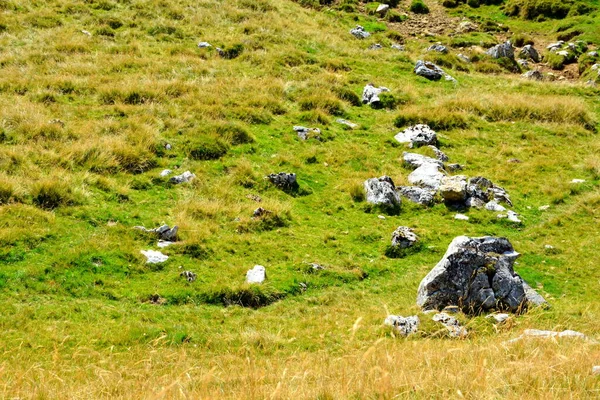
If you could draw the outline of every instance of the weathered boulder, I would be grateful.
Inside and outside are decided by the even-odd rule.
[[[416,64],[414,69],[414,73],[427,79],[435,81],[440,80],[445,73],[441,68],[434,64],[430,62],[425,62],[419,59]]]
[[[255,265],[252,269],[248,270],[246,274],[246,282],[252,284],[259,284],[265,281],[266,277],[266,270],[264,266],[260,265]]]
[[[519,56],[522,58],[531,60],[536,63],[540,62],[540,58],[539,54],[535,48],[531,45],[525,45],[519,52]]]
[[[445,175],[440,169],[439,164],[429,163],[425,163],[413,171],[408,177],[408,182],[414,185],[433,190],[438,190],[442,180]]]
[[[404,226],[400,226],[394,231],[392,235],[391,246],[396,247],[403,248],[407,248],[412,246],[419,241],[417,236],[411,228]]]
[[[444,312],[436,314],[432,318],[434,322],[438,322],[446,327],[451,337],[465,337],[468,333],[466,329],[460,323],[457,319],[451,316]]]
[[[427,52],[432,51],[438,52],[443,54],[447,54],[448,52],[448,51],[447,47],[438,43],[439,44],[434,44],[427,48]]]
[[[528,71],[521,75],[524,77],[531,80],[536,80],[540,81],[544,79],[544,77],[542,73],[540,71],[536,70],[530,70],[532,71]]]
[[[428,145],[437,145],[437,137],[436,132],[431,129],[428,125],[422,124],[417,124],[409,127],[394,136],[395,140],[401,143],[410,143],[410,147],[418,147]]]
[[[523,280],[513,269],[514,262],[519,255],[507,239],[492,237],[471,238],[464,236],[458,236],[451,242],[444,256],[422,281],[418,289],[417,304],[425,309],[435,309],[440,310],[449,305],[457,305],[466,313],[475,313],[492,309],[507,310],[515,312],[529,305]]]
[[[399,194],[412,202],[428,206],[432,205],[434,201],[435,191],[414,186],[402,186],[397,189]]]
[[[378,205],[390,208],[398,208],[401,204],[401,200],[396,192],[393,180],[387,176],[381,176],[383,177],[369,179],[364,182],[364,186],[366,193],[366,201],[371,204]]]
[[[467,192],[467,177],[463,175],[450,176],[452,177],[445,176],[442,180],[439,189],[440,194],[446,203],[451,203],[455,204],[464,202],[466,200]]]
[[[174,176],[170,178],[169,182],[175,184],[187,183],[195,179],[196,175],[192,173],[189,171],[185,171],[185,172],[179,175]]]
[[[274,173],[267,176],[267,179],[276,186],[281,189],[285,191],[292,191],[296,190],[300,187],[297,182],[295,173],[289,173],[281,172],[276,174]]]
[[[320,140],[320,136],[321,132],[319,128],[310,128],[302,126],[293,126],[293,130],[297,133],[298,137],[302,140],[307,140],[311,138],[315,139]]]
[[[365,30],[362,26],[358,25],[349,32],[354,36],[359,39],[364,39],[369,37],[370,35],[370,33],[366,31]]]
[[[380,100],[379,95],[384,92],[389,92],[389,89],[384,87],[376,87],[370,83],[364,87],[362,95],[362,103],[367,104],[373,106],[377,106],[380,104]]]
[[[499,44],[487,50],[486,54],[490,55],[493,58],[499,58],[506,57],[514,60],[514,49],[510,40],[503,43]]]
[[[415,153],[403,152],[403,158],[404,164],[409,167],[415,169],[423,165],[428,164],[436,164],[439,168],[443,168],[443,163],[439,160],[419,154]]]
[[[413,316],[405,317],[394,315],[388,315],[384,321],[384,325],[393,327],[395,331],[403,336],[407,336],[417,332],[420,321],[418,316]]]

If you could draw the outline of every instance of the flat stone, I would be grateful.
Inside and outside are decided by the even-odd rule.
[[[211,47],[213,46],[209,43],[204,41],[200,42],[199,41],[198,47],[201,48],[206,48]]]
[[[196,175],[190,172],[190,171],[186,171],[180,175],[174,176],[170,178],[169,182],[176,184],[186,183],[191,181],[196,178]]]
[[[583,183],[586,181],[583,179],[573,179],[570,183],[576,184]]]
[[[499,204],[495,201],[491,201],[485,204],[485,209],[491,211],[498,212],[502,212],[506,211],[506,208]]]
[[[431,163],[427,163],[422,165],[413,171],[408,177],[408,181],[413,185],[419,186],[425,188],[435,190],[437,191],[441,184],[441,182],[445,175],[440,169],[438,164]]]
[[[352,129],[354,129],[358,128],[359,125],[355,123],[353,123],[345,119],[342,119],[340,118],[335,121],[338,123],[344,125]]]
[[[456,214],[454,217],[454,219],[459,220],[468,221],[469,219],[469,217],[463,214]]]
[[[146,251],[142,250],[141,252],[147,259],[147,263],[150,264],[160,263],[164,262],[169,258],[168,256],[163,254],[159,251],[150,250],[146,250]]]
[[[510,317],[509,314],[504,313],[501,313],[497,314],[491,314],[487,316],[486,315],[486,319],[493,319],[498,323],[502,323],[508,319]]]
[[[410,147],[418,147],[428,145],[437,146],[437,137],[436,132],[431,129],[428,125],[422,124],[417,124],[409,127],[394,136],[395,140],[401,143],[410,143]]]

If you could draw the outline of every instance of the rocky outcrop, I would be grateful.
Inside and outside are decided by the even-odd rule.
[[[279,188],[285,191],[293,191],[298,190],[299,186],[297,182],[295,173],[291,173],[279,172],[281,173],[267,175],[267,179],[272,183]]]
[[[384,92],[389,92],[389,89],[385,87],[376,87],[370,83],[364,87],[362,95],[362,103],[367,104],[373,107],[378,107],[380,103],[380,99],[379,95]]]
[[[409,143],[411,148],[429,145],[437,146],[437,136],[436,132],[431,129],[428,125],[422,124],[417,124],[409,127],[394,136],[394,139],[400,143]]]
[[[519,255],[507,239],[492,237],[471,238],[464,236],[459,236],[452,241],[443,257],[421,282],[418,290],[417,304],[427,310],[432,309],[440,310],[449,305],[459,306],[465,313],[475,313],[495,309],[516,312],[521,310],[530,305],[526,293],[524,282],[514,270],[513,265]]]
[[[401,200],[396,192],[393,180],[387,176],[383,176],[379,178],[371,178],[364,182],[364,186],[366,193],[366,201],[371,204],[382,206],[385,208],[394,209],[399,208],[401,204]]]
[[[514,49],[510,41],[506,41],[505,43],[499,44],[487,50],[485,53],[496,59],[504,57],[514,59]]]
[[[400,226],[394,231],[392,235],[391,246],[396,247],[403,248],[407,248],[412,246],[417,243],[419,239],[412,229],[408,227],[404,226]]]
[[[388,315],[384,321],[384,325],[392,327],[394,331],[405,337],[418,331],[420,321],[418,316],[413,316],[405,317],[394,315]]]

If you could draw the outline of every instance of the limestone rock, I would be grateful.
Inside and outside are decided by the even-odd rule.
[[[487,50],[486,54],[490,55],[493,58],[499,58],[506,57],[514,60],[514,49],[510,41],[506,41],[505,43],[499,44]]]
[[[449,161],[449,157],[443,152],[433,145],[429,145],[428,147],[432,149],[438,161],[445,162]]]
[[[160,177],[165,177],[171,174],[173,171],[169,169],[166,169],[162,171],[161,170]]]
[[[186,171],[180,175],[177,175],[170,178],[169,182],[176,184],[186,183],[192,181],[197,176],[189,171]]]
[[[433,190],[438,190],[442,180],[445,175],[440,169],[439,164],[429,163],[425,163],[413,171],[408,177],[408,182],[414,185]]]
[[[383,49],[383,47],[380,43],[376,43],[371,45],[367,48],[370,50],[378,50]]]
[[[519,52],[519,56],[525,59],[529,59],[536,63],[540,62],[540,58],[539,54],[535,48],[531,45],[525,45]]]
[[[387,176],[383,176],[379,178],[371,178],[364,182],[364,186],[366,193],[366,201],[369,203],[391,208],[398,208],[401,204],[401,200],[396,192],[393,180]]]
[[[464,236],[459,236],[452,241],[443,257],[422,281],[418,289],[417,304],[425,309],[442,309],[448,305],[458,305],[465,313],[474,313],[493,309],[506,310],[514,312],[528,305],[526,293],[523,280],[513,269],[514,262],[519,255],[506,238],[489,237],[471,238]]]
[[[377,8],[375,12],[381,16],[383,16],[382,17],[386,15],[389,9],[390,8],[388,4],[380,4]]]
[[[171,228],[167,225],[163,225],[153,229],[148,229],[142,226],[136,226],[133,228],[147,233],[151,233],[157,236],[159,240],[172,242],[177,240],[178,225]]]
[[[308,140],[309,138],[313,138],[319,140],[320,140],[320,136],[321,132],[319,128],[310,128],[302,126],[293,126],[293,130],[297,133],[298,137],[302,140]]]
[[[544,77],[542,73],[540,71],[536,70],[532,70],[524,73],[522,76],[528,79],[532,80],[536,80],[540,81],[544,79]]]
[[[400,195],[415,203],[428,206],[432,205],[434,201],[435,191],[414,186],[403,186],[398,188],[398,191]]]
[[[418,147],[428,145],[437,145],[437,137],[436,132],[431,129],[428,125],[422,124],[416,124],[418,125],[411,126],[394,136],[395,140],[401,143],[410,143],[410,147]]]
[[[407,336],[417,332],[420,321],[418,316],[413,316],[405,317],[394,315],[388,315],[384,321],[384,325],[393,327],[395,331],[396,331],[403,336]]]
[[[497,212],[501,212],[506,211],[506,208],[494,201],[489,201],[491,202],[486,203],[485,208],[487,210]]]
[[[358,25],[349,32],[354,36],[359,39],[364,39],[369,37],[370,35],[362,26]]]
[[[166,261],[169,257],[165,255],[159,251],[150,250],[146,250],[146,251],[142,250],[141,252],[147,259],[147,263],[150,264],[161,263]]]
[[[340,118],[335,121],[338,123],[344,125],[350,128],[350,129],[354,129],[358,128],[359,125],[355,123],[353,123],[347,120]]]
[[[267,179],[276,186],[281,189],[285,191],[292,191],[296,190],[300,187],[297,182],[295,173],[289,173],[281,172],[276,174],[274,173],[267,176]]]
[[[452,177],[445,176],[442,180],[439,189],[440,194],[446,203],[461,203],[466,200],[467,190],[467,180],[466,176],[462,175],[450,176]]]
[[[362,97],[362,103],[367,104],[373,106],[377,106],[380,104],[380,100],[379,95],[384,92],[389,92],[389,89],[384,87],[376,87],[370,83],[364,87]]]
[[[463,214],[456,214],[454,217],[454,219],[458,220],[462,220],[467,221],[469,220],[469,217]]]
[[[194,272],[188,271],[184,271],[180,273],[180,276],[185,278],[188,282],[193,282],[196,280],[197,276]]]
[[[458,337],[458,338],[467,336],[468,333],[466,329],[461,325],[457,319],[451,316],[446,313],[442,312],[442,313],[435,314],[432,318],[434,322],[438,322],[445,326],[448,330],[450,336],[453,337]]]
[[[264,282],[266,278],[266,270],[264,266],[259,265],[255,265],[252,269],[248,270],[246,274],[246,282],[252,284],[259,284]]]
[[[211,47],[213,46],[209,43],[204,41],[200,41],[202,42],[199,42],[198,47],[201,48],[206,48]]]
[[[499,313],[495,314],[491,314],[487,316],[486,315],[486,319],[493,319],[498,323],[502,323],[508,319],[510,317],[509,314],[503,313]]]
[[[395,247],[406,248],[413,246],[419,240],[417,236],[411,228],[404,226],[400,226],[393,232],[392,236],[391,245]]]
[[[600,366],[593,366],[592,369],[592,374],[595,375],[600,375]]]
[[[433,164],[439,167],[439,168],[443,168],[443,164],[441,161],[419,154],[415,153],[403,152],[403,158],[404,164],[409,167],[415,169],[420,167],[426,164]]]
[[[461,53],[460,52],[457,56],[459,59],[466,63],[470,63],[471,61],[470,57]]]
[[[526,297],[529,304],[536,306],[548,307],[549,306],[546,300],[530,286],[527,282],[523,281],[523,285],[525,292]]]
[[[400,44],[393,44],[392,43],[391,48],[399,51],[403,51],[405,50],[405,46]]]
[[[446,46],[439,44],[434,44],[427,48],[427,52],[432,51],[438,52],[443,54],[447,54],[448,52],[448,50]]]
[[[461,21],[457,28],[457,32],[462,33],[466,33],[473,32],[478,30],[478,26],[472,22],[467,20],[463,21]]]
[[[414,73],[427,79],[435,81],[440,80],[444,76],[445,72],[441,68],[434,64],[430,62],[425,62],[419,59],[416,64],[414,69]]]

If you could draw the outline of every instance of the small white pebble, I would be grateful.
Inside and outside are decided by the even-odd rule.
[[[469,221],[469,217],[465,215],[461,214],[456,214],[454,217],[454,219],[467,221],[468,219]]]
[[[378,218],[384,220],[386,219],[386,217],[382,215],[378,215]]]
[[[583,179],[573,179],[570,183],[576,184],[579,183],[583,183],[586,181]]]

